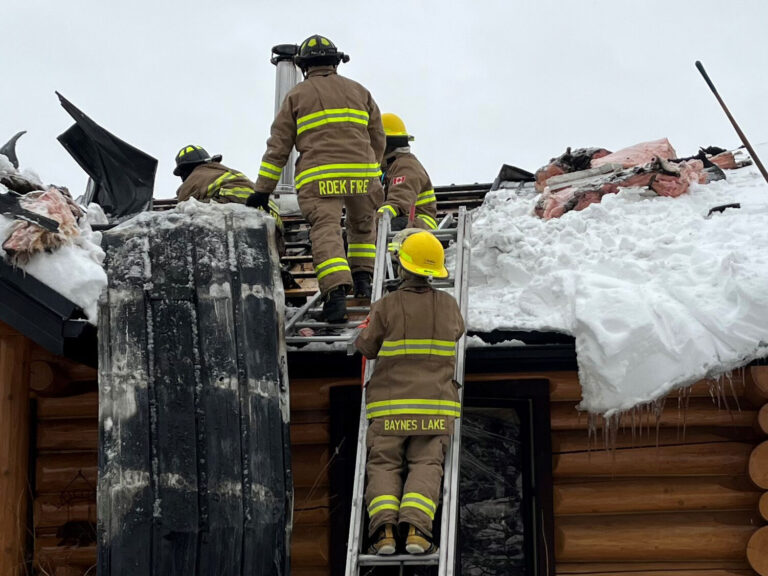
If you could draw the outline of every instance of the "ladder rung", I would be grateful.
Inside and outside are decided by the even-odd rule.
[[[359,555],[359,566],[425,566],[438,565],[439,561],[439,553],[418,555],[405,554],[389,555]]]
[[[457,235],[457,228],[449,228],[447,229],[429,230],[433,235],[439,239],[455,239]],[[392,239],[396,236],[397,232],[393,233],[391,231],[388,235],[388,240]]]
[[[356,313],[367,313],[371,310],[369,306],[347,306],[346,308],[347,312]],[[322,306],[318,307],[314,307],[310,309],[306,312],[316,314],[322,313]]]
[[[329,329],[347,329],[356,328],[364,321],[360,320],[358,321],[351,321],[344,323],[335,323],[333,324],[325,322],[309,321],[298,322],[294,324],[294,328]]]
[[[339,336],[310,336],[306,337],[300,336],[288,336],[285,338],[286,344],[291,345],[305,344],[313,342],[323,342],[327,343],[342,342],[349,342],[350,338],[349,336],[337,335]]]

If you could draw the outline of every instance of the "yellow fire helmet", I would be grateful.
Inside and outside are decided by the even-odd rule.
[[[441,243],[434,235],[427,231],[419,231],[408,236],[403,242],[399,250],[399,257],[400,265],[406,270],[416,275],[426,277],[444,278],[448,276],[448,272],[444,265],[444,251]]]
[[[414,140],[414,137],[409,134],[402,119],[398,116],[392,113],[384,113],[382,116],[382,122],[385,133],[387,137],[406,137],[410,141]]]
[[[396,256],[400,249],[405,239],[412,234],[422,231],[422,229],[418,228],[405,228],[405,229],[398,231],[388,245],[388,250],[392,255]]]

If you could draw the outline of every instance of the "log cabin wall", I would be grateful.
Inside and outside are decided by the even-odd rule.
[[[95,576],[97,550],[95,542],[96,508],[96,491],[98,467],[98,398],[96,369],[74,363],[35,347],[31,353],[30,387],[35,397],[35,445],[34,500],[33,504],[35,565],[40,573],[54,576],[80,576],[87,574]]]
[[[727,383],[718,400],[710,382],[699,382],[685,394],[668,396],[658,420],[650,411],[635,414],[634,433],[631,413],[624,416],[614,434],[608,433],[607,450],[603,428],[597,428],[597,438],[588,438],[589,419],[574,410],[582,394],[575,372],[550,373],[553,458],[556,574],[590,574],[600,576],[621,572],[625,576],[648,576],[674,573],[679,576],[729,576],[767,573],[765,563],[767,555],[765,540],[756,538],[766,532],[758,508],[762,492],[750,479],[750,461],[765,432],[756,428],[758,410],[768,396],[768,377],[763,396],[755,397],[751,368],[734,375],[733,390]],[[768,456],[762,465],[768,470]],[[748,547],[756,548],[750,556]]]
[[[630,419],[616,433],[614,449],[605,450],[601,428],[596,439],[588,439],[588,419],[574,409],[582,395],[575,371],[479,375],[467,374],[467,381],[545,377],[550,381],[554,487],[555,551],[558,574],[657,576],[673,572],[678,576],[725,576],[767,574],[766,532],[759,512],[768,513],[768,444],[760,444],[768,432],[768,374],[763,367],[747,368],[745,382],[733,382],[741,410],[728,394],[729,408],[714,406],[708,382],[692,387],[687,410],[678,410],[677,395],[668,399],[659,422],[658,447],[654,415],[644,415],[642,434],[637,420],[633,438]],[[81,393],[60,397],[37,398],[37,452],[34,507],[36,563],[50,575],[83,576],[96,563],[96,551],[86,528],[95,521],[98,402],[96,388],[83,392],[88,369],[83,368],[69,388]],[[329,492],[329,461],[332,456],[329,426],[330,388],[359,384],[357,378],[303,378],[291,380],[291,434],[295,496],[294,529],[292,545],[292,574],[299,576],[331,574],[329,546],[332,498]],[[37,388],[63,372],[53,359],[31,345],[29,363],[46,362],[53,367],[54,377],[40,365],[31,371]]]
[[[30,341],[5,324],[0,323],[0,575],[16,576],[25,573],[25,546],[27,526],[28,489],[27,491],[29,442],[28,361]]]
[[[330,557],[330,510],[335,504],[329,492],[330,483],[329,472],[330,460],[333,456],[333,449],[330,445],[330,391],[333,386],[359,386],[359,378],[302,378],[290,380],[291,424],[291,435],[294,485],[294,526],[291,553],[291,576],[322,576],[331,574]],[[348,415],[355,420],[359,417],[359,412]]]

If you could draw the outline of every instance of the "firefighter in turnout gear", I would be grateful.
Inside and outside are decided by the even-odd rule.
[[[366,440],[368,449],[366,503],[370,520],[369,531],[372,541],[370,554],[392,554],[396,551],[395,528],[398,524],[406,535],[405,548],[410,554],[433,553],[432,525],[439,501],[444,456],[450,440],[454,419],[461,415],[457,386],[454,382],[455,346],[465,330],[461,313],[455,300],[450,294],[434,289],[428,279],[446,277],[443,247],[429,231],[420,230],[407,237],[399,248],[398,257],[401,283],[398,289],[374,303],[355,344],[366,358],[376,358],[376,365],[366,391],[366,409],[369,426]]]
[[[386,136],[386,147],[382,167],[386,198],[384,203],[378,210],[379,214],[387,210],[392,216],[391,229],[395,231],[404,229],[408,224],[411,208],[415,206],[413,226],[428,230],[437,228],[436,199],[432,184],[426,171],[415,155],[411,153],[409,144],[414,138],[408,133],[402,120],[394,114],[386,113],[381,116]]]
[[[176,154],[174,175],[181,177],[182,183],[176,194],[178,203],[192,198],[205,203],[212,201],[223,203],[231,202],[245,204],[268,212],[275,220],[278,233],[278,245],[282,244],[283,225],[277,204],[270,199],[269,194],[255,193],[254,184],[246,176],[221,164],[222,156],[218,155],[211,157],[203,147],[195,145],[187,145]]]
[[[256,183],[257,192],[269,193],[274,190],[294,145],[299,153],[295,169],[295,182],[300,210],[311,226],[310,234],[315,272],[324,298],[323,314],[326,321],[336,323],[346,321],[346,292],[354,285],[355,296],[370,297],[375,255],[375,213],[383,198],[380,165],[386,143],[379,108],[368,90],[361,85],[336,73],[337,64],[348,59],[326,38],[315,34],[303,42],[295,59],[306,78],[287,94],[274,120]],[[345,207],[348,249],[345,254],[340,221]]]

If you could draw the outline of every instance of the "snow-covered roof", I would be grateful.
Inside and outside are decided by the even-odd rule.
[[[580,409],[608,415],[660,398],[673,390],[706,377],[714,377],[768,354],[768,201],[768,186],[754,166],[726,172],[728,180],[692,186],[689,192],[677,198],[649,196],[647,189],[626,189],[580,211],[568,212],[559,219],[543,220],[533,214],[537,194],[530,188],[489,191],[484,203],[474,214],[469,326],[473,331],[512,330],[550,331],[574,335],[583,394]],[[711,207],[738,202],[742,207],[707,216]]]

